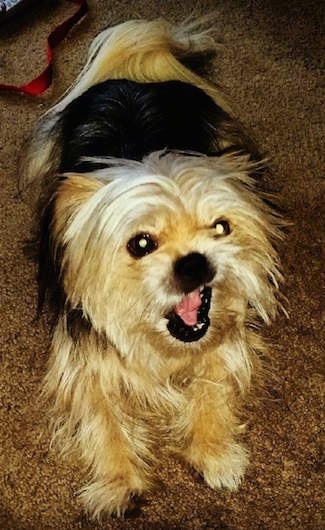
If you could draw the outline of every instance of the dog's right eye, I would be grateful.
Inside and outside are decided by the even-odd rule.
[[[138,234],[129,240],[127,244],[127,249],[130,254],[131,255],[136,258],[140,258],[152,252],[156,249],[158,245],[157,241],[153,239],[151,235],[147,233]]]

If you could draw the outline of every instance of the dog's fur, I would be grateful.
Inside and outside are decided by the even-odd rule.
[[[236,438],[243,429],[239,413],[242,399],[258,366],[263,343],[256,330],[259,321],[269,322],[277,310],[276,292],[281,275],[273,241],[279,237],[278,219],[256,191],[254,176],[260,165],[251,142],[232,116],[220,90],[187,67],[215,48],[211,34],[194,25],[176,27],[162,20],[128,22],[102,32],[91,46],[88,62],[73,87],[38,123],[32,135],[23,168],[24,185],[38,184],[40,225],[40,307],[47,293],[57,318],[44,392],[51,399],[54,438],[64,451],[79,456],[91,478],[81,493],[86,509],[94,516],[125,513],[133,496],[149,489],[162,450],[178,454],[198,470],[211,487],[237,489],[248,462],[248,452]],[[192,307],[200,289],[205,302]]]

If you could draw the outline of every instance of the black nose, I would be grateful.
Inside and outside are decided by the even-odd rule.
[[[207,283],[213,279],[215,272],[213,268],[205,256],[199,253],[194,252],[178,259],[174,264],[174,272],[177,283],[183,292],[188,293],[200,286]]]

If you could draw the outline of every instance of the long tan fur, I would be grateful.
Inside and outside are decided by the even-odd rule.
[[[162,451],[180,455],[200,472],[211,487],[237,489],[248,464],[248,452],[237,439],[243,428],[239,412],[243,395],[250,387],[252,374],[256,372],[264,345],[255,330],[258,321],[270,322],[277,310],[276,291],[281,277],[277,255],[272,244],[279,236],[276,218],[256,193],[251,175],[255,166],[246,156],[226,155],[215,157],[159,152],[151,154],[141,162],[111,160],[106,168],[87,174],[67,174],[51,196],[50,249],[66,299],[55,330],[44,391],[52,406],[53,441],[68,455],[79,458],[89,473],[89,481],[80,494],[85,507],[95,518],[105,513],[121,515],[127,510],[133,497],[149,489]],[[216,48],[210,33],[195,26],[174,26],[162,20],[148,22],[139,20],[125,23],[102,32],[94,41],[85,67],[71,89],[42,119],[30,142],[23,176],[25,185],[32,183],[48,184],[56,176],[60,147],[59,114],[68,104],[90,87],[109,78],[124,78],[140,82],[175,80],[191,83],[208,93],[223,110],[229,107],[219,90],[187,68],[182,60]],[[205,337],[189,345],[170,336],[166,326],[168,312],[183,300],[183,295],[174,283],[173,266],[178,257],[193,252],[201,253],[208,257],[216,273],[211,283],[212,293],[210,314],[211,324]],[[127,251],[128,240],[139,232],[155,234],[159,249],[143,259],[133,259]],[[229,221],[230,234],[214,232],[217,219]]]
[[[82,498],[86,508],[96,517],[105,512],[121,515],[128,507],[132,495],[141,493],[150,487],[158,455],[163,451],[177,453],[202,473],[209,486],[234,489],[238,486],[248,462],[248,453],[236,440],[243,428],[237,414],[241,401],[259,364],[258,356],[263,350],[262,341],[251,327],[258,316],[268,322],[276,310],[275,286],[280,278],[276,254],[269,241],[279,236],[272,215],[250,188],[250,164],[245,157],[195,158],[172,154],[155,153],[142,163],[116,161],[116,166],[87,175],[70,175],[58,189],[53,227],[54,240],[65,248],[62,264],[64,287],[69,299],[69,310],[82,311],[78,317],[91,325],[89,329],[78,328],[78,335],[72,339],[68,331],[68,311],[61,316],[55,332],[45,390],[52,404],[54,437],[63,451],[81,456],[91,475],[89,485],[82,490]],[[194,248],[206,253],[219,270],[226,269],[225,278],[216,280],[211,315],[212,326],[207,337],[189,347],[170,338],[165,330],[164,315],[171,303],[179,299],[172,287],[162,286],[170,274],[171,264],[180,250],[185,253]],[[125,243],[135,226],[143,226],[160,236],[161,251],[136,262],[126,255]],[[210,240],[211,229],[198,230],[197,226],[208,227],[213,216],[226,215],[236,228],[231,239]],[[121,209],[119,199],[129,206]]]

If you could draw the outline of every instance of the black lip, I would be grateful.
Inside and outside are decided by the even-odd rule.
[[[206,333],[210,325],[209,313],[211,302],[212,289],[209,287],[204,287],[201,297],[202,303],[198,311],[198,324],[200,325],[190,326],[186,325],[182,319],[173,311],[167,315],[168,320],[167,328],[171,335],[182,342],[192,342],[200,340]]]

